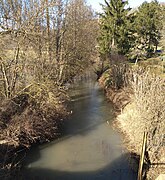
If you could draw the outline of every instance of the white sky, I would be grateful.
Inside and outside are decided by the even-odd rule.
[[[100,12],[101,10],[101,5],[100,7],[99,3],[104,4],[104,0],[85,0],[89,3],[88,4],[92,5],[92,8],[97,11]],[[129,6],[133,8],[134,7],[136,7],[142,4],[145,0],[128,0],[129,4]],[[165,2],[165,0],[159,0],[159,2]],[[147,2],[151,2],[151,0],[146,0]]]

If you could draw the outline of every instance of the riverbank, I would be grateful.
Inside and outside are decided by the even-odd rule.
[[[65,118],[69,115],[66,105],[66,97],[59,92],[61,91],[51,92],[45,87],[40,84],[34,84],[36,85],[29,86],[29,88],[17,95],[11,99],[3,101],[1,105],[0,112],[0,118],[1,122],[0,127],[1,132],[0,137],[0,147],[1,151],[0,156],[0,177],[4,179],[9,179],[14,176],[16,170],[19,169],[22,160],[19,157],[20,151],[24,151],[29,149],[34,144],[38,143],[38,144],[42,143],[47,142],[60,136],[61,131],[61,127]]]
[[[164,90],[164,80],[158,76],[156,76],[148,71],[137,67],[137,70],[134,69],[134,73],[130,77],[129,84],[123,86],[123,85],[119,88],[114,88],[113,84],[113,75],[111,70],[107,71],[100,79],[101,86],[105,89],[107,97],[113,102],[118,111],[114,127],[115,126],[124,136],[125,145],[129,151],[137,154],[137,158],[140,154],[141,148],[143,135],[144,131],[148,131],[147,150],[148,154],[148,158],[145,162],[148,170],[146,170],[148,179],[155,179],[160,173],[164,173],[164,170],[160,163],[164,161],[164,137],[163,135],[165,131],[164,122],[165,115],[164,111],[164,101],[165,97]],[[126,78],[125,74],[122,75]]]

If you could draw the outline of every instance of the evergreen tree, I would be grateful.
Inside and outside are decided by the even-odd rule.
[[[125,7],[128,3],[128,1],[118,0],[111,0],[108,2],[105,0],[106,5],[103,5],[103,10],[105,11],[101,14],[100,23],[100,35],[98,39],[100,49],[99,49],[101,54],[108,55],[113,51],[117,51],[117,53],[121,54],[125,54],[124,55],[128,53],[131,46],[131,39],[130,22],[130,17],[128,13],[130,9],[126,9]]]
[[[162,19],[161,12],[161,8],[160,4],[156,1],[153,1],[149,3],[145,2],[139,7],[137,14],[136,21],[135,21],[137,33],[137,41],[140,49],[145,51],[147,57],[151,57],[152,53],[157,49],[161,36],[161,34],[160,32],[162,28],[162,22],[161,17]]]

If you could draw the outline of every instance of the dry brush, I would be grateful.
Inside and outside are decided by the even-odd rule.
[[[101,81],[103,81],[104,87],[106,86],[107,95],[110,100],[115,103],[120,110],[120,114],[118,114],[116,122],[118,127],[126,136],[126,143],[129,150],[138,154],[140,154],[142,142],[143,135],[144,131],[148,132],[147,145],[148,159],[146,159],[149,167],[148,178],[154,179],[158,173],[165,173],[161,165],[165,160],[165,105],[165,79],[158,75],[148,68],[136,66],[129,68],[125,71],[123,65],[117,68],[113,66],[113,70],[110,70],[107,74],[102,77]],[[113,85],[112,81],[120,82],[120,88],[118,89]],[[119,69],[123,69],[122,73]],[[116,81],[116,77],[120,80]],[[126,100],[126,103],[123,102]],[[106,85],[109,84],[109,86]]]

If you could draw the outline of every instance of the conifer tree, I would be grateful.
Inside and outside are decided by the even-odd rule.
[[[100,35],[98,39],[100,49],[100,53],[106,55],[111,53],[111,51],[116,51],[120,54],[124,54],[124,55],[128,53],[131,46],[130,37],[130,18],[128,13],[130,9],[126,9],[125,7],[128,3],[128,1],[118,0],[110,0],[109,2],[105,0],[105,5],[103,5],[103,8],[104,12],[99,16],[101,16],[100,23]]]
[[[161,33],[160,32],[162,28],[162,22],[161,17],[162,19],[161,11],[161,7],[159,3],[156,0],[149,3],[145,2],[139,7],[137,14],[136,21],[135,21],[137,33],[137,41],[139,45],[140,49],[145,51],[147,57],[151,57],[155,49],[156,51],[161,37]]]

